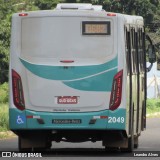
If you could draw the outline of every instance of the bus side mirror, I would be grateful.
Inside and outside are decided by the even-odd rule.
[[[146,68],[147,72],[148,72],[152,69],[153,63],[157,62],[156,61],[156,58],[155,47],[152,42],[151,37],[150,39],[149,35],[146,35],[145,38],[146,53],[148,58],[148,60],[150,64],[150,66]]]
[[[150,63],[155,63],[156,61],[156,55],[154,47],[154,45],[150,44],[148,46],[148,58]]]
[[[157,57],[157,70],[160,70],[160,54],[158,54]]]

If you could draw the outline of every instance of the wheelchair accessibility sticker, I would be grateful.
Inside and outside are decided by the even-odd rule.
[[[25,116],[23,115],[20,116],[19,114],[17,117],[17,121],[16,119],[17,124],[24,124],[26,119],[25,120]]]

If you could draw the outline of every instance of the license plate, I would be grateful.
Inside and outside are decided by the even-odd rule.
[[[60,104],[77,104],[78,103],[78,99],[77,96],[61,96],[57,97],[57,103]]]
[[[80,124],[81,123],[81,119],[53,119],[52,122],[54,124]]]

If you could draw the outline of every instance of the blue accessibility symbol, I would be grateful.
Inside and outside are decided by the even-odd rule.
[[[23,116],[18,115],[17,118],[17,124],[21,124],[25,123],[25,117]]]

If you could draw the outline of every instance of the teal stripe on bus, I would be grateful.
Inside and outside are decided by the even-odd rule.
[[[25,67],[31,72],[36,75],[43,78],[53,80],[59,80],[63,81],[68,80],[78,79],[86,77],[97,74],[101,72],[103,72],[107,70],[113,69],[113,68],[117,67],[118,63],[117,57],[113,58],[115,59],[110,60],[110,61],[100,65],[82,66],[72,66],[67,68],[69,69],[65,69],[64,66],[53,66],[45,65],[33,64],[26,61],[22,59],[20,59],[20,60]],[[66,85],[70,85],[69,83]]]
[[[110,92],[112,88],[112,84],[114,75],[117,73],[117,68],[112,70],[111,70],[107,72],[103,73],[100,74],[95,76],[79,80],[71,81],[62,82],[66,85],[72,88],[85,91],[106,91]]]

